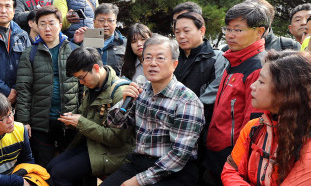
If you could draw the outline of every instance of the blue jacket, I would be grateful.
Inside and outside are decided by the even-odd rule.
[[[28,34],[23,30],[13,21],[11,21],[10,24],[11,32],[9,54],[8,52],[5,43],[1,37],[0,40],[0,93],[2,93],[8,97],[11,91],[11,88],[15,88],[16,80],[16,75],[19,62],[21,54],[27,47],[31,46],[31,44],[29,40]]]

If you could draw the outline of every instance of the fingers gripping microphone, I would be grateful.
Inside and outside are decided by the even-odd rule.
[[[126,98],[120,109],[121,111],[126,112],[130,104],[133,100],[134,98],[129,96],[127,97]],[[140,75],[136,78],[136,82],[140,88],[141,87],[142,87],[146,81],[146,80],[145,76],[141,75]]]

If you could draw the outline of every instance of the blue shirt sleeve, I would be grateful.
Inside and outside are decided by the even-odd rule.
[[[0,174],[0,182],[2,186],[12,186],[10,185],[18,186],[22,186],[24,185],[24,181],[23,177],[15,175],[6,175]]]

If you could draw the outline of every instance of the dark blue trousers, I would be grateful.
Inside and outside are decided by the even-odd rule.
[[[72,186],[81,185],[81,184],[85,178],[91,177],[91,167],[87,148],[86,143],[84,143],[76,147],[65,151],[58,156],[51,160],[47,167],[47,169],[50,174],[54,184],[54,186]]]
[[[135,154],[131,154],[127,157],[130,162],[124,165],[118,170],[107,178],[100,186],[119,186],[125,181],[131,178],[137,174],[146,170],[150,167],[154,166],[154,164],[159,158],[152,158],[148,156],[141,155]],[[173,173],[162,180],[152,185],[157,186],[173,186],[177,185],[190,186],[196,186],[198,179],[198,169],[196,165],[195,161],[189,161],[183,169],[177,173]]]

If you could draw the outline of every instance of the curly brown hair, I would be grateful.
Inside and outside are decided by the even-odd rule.
[[[278,124],[277,128],[278,134],[278,145],[276,163],[278,166],[278,171],[279,177],[277,181],[280,183],[284,180],[289,173],[295,162],[299,160],[300,152],[302,147],[310,137],[311,121],[311,63],[309,54],[301,52],[288,50],[282,52],[270,51],[264,62],[268,64],[272,79],[272,92],[275,97],[275,105],[279,108],[278,115]]]

